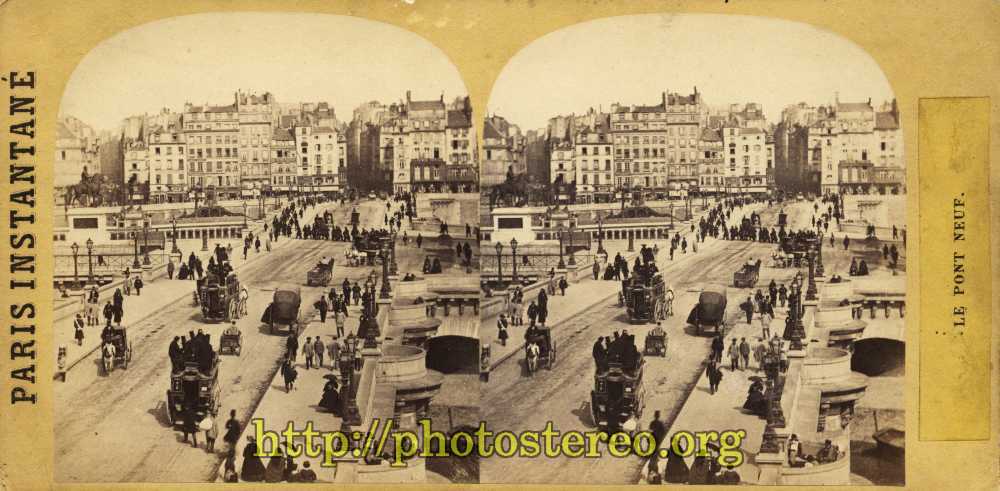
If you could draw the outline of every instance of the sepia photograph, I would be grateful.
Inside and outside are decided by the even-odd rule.
[[[60,103],[54,161],[53,262],[55,351],[54,478],[56,482],[203,482],[468,483],[480,481],[477,455],[409,452],[425,443],[411,435],[426,422],[443,435],[474,427],[479,421],[479,169],[474,110],[459,71],[442,51],[418,35],[392,25],[350,16],[282,13],[211,13],[168,18],[125,30],[101,42],[83,58],[68,81]]]
[[[490,425],[520,435],[509,452],[499,450],[481,461],[482,483],[617,484],[904,485],[904,378],[906,278],[906,170],[901,117],[892,87],[873,57],[848,39],[802,23],[761,17],[695,14],[606,17],[552,31],[517,51],[497,77],[482,121],[481,182],[481,390],[483,419]]]

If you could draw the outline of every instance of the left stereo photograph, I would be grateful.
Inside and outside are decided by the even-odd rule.
[[[86,55],[71,76],[62,97],[56,131],[53,269],[56,372],[54,479],[58,482],[174,482],[315,481],[335,483],[410,482],[479,483],[479,463],[473,448],[448,436],[473,430],[479,421],[479,183],[474,112],[462,77],[443,52],[419,36],[390,25],[347,16],[273,13],[219,13],[176,17],[135,27],[105,40]]]

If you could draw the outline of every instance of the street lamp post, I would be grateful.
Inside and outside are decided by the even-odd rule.
[[[518,244],[516,238],[512,238],[510,243],[512,251],[512,282],[516,284],[518,280],[517,275],[517,258],[516,253]]]
[[[141,266],[138,257],[138,228],[133,225],[132,228],[132,233],[134,245],[134,255],[133,266],[132,264],[133,269],[137,269],[141,268]]]
[[[147,266],[152,265],[149,257],[149,245],[148,241],[149,223],[145,219],[143,224],[144,240],[143,264]]]
[[[242,204],[243,204],[243,208],[244,214],[243,219],[244,217],[243,224],[244,228],[248,227],[247,226],[247,220],[248,206],[245,200],[244,200]]]
[[[389,262],[389,257],[388,246],[385,246],[381,252],[382,258],[382,284],[380,293],[380,297],[384,299],[390,298],[391,290],[389,283],[389,274],[388,270]]]
[[[559,262],[557,267],[560,269],[567,269],[563,259],[563,241],[564,229],[561,224],[558,228],[559,250]]]
[[[497,255],[497,264],[498,284],[502,282],[502,251],[503,245],[499,241],[495,243],[495,248]]]
[[[601,255],[606,255],[606,251],[603,247],[603,216],[599,214],[598,221],[599,232],[598,235],[598,248],[597,252]]]
[[[569,256],[570,254],[569,263],[570,266],[576,266],[575,256],[575,252],[573,240],[573,234],[575,227],[573,222],[571,220],[569,227]]]
[[[172,227],[172,254],[179,254],[180,252],[179,248],[177,244],[177,224],[176,217],[172,217],[171,221]]]
[[[88,238],[86,242],[87,249],[88,253],[88,287],[94,283],[92,261],[93,243],[92,239]]]
[[[71,246],[74,262],[74,278],[73,289],[79,289],[80,287],[78,277],[78,254],[79,246],[75,241]]]

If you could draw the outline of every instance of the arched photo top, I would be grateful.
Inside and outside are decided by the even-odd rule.
[[[544,36],[520,50],[506,65],[493,86],[484,123],[486,153],[482,166],[482,185],[500,187],[494,204],[543,201],[554,195],[559,202],[606,200],[628,188],[646,188],[647,198],[672,199],[700,194],[726,194],[732,189],[756,194],[789,193],[899,194],[905,191],[905,165],[898,109],[890,84],[876,62],[858,45],[838,35],[801,23],[762,17],[698,14],[646,14],[599,19],[570,26]],[[602,143],[600,160],[587,145]],[[525,157],[506,157],[523,146]]]
[[[182,108],[184,103],[223,103],[238,90],[272,91],[279,101],[329,101],[343,120],[349,120],[354,107],[372,100],[388,103],[402,100],[409,89],[415,98],[433,99],[466,96],[468,91],[456,67],[441,50],[417,34],[389,24],[355,17],[325,14],[232,12],[188,15],[159,20],[123,31],[97,45],[82,59],[67,83],[60,107],[60,116],[71,115],[101,130],[119,124],[125,116],[168,108]]]
[[[69,79],[61,101],[55,176],[58,202],[68,206],[125,203],[135,199],[154,203],[190,199],[191,189],[213,185],[223,199],[256,196],[278,185],[283,193],[301,180],[316,181],[324,192],[369,191],[409,192],[417,182],[420,190],[451,188],[465,193],[479,184],[474,172],[437,172],[441,162],[458,163],[472,170],[475,140],[470,100],[461,74],[443,51],[416,34],[393,25],[349,16],[319,14],[238,12],[200,14],[168,18],[128,29],[100,43],[83,58]],[[148,144],[159,142],[155,134],[184,145],[185,160],[163,158]],[[435,132],[433,142],[406,136],[416,131]],[[198,134],[207,129],[234,130],[238,136]],[[266,166],[273,158],[288,158],[298,165]],[[410,159],[423,159],[414,179]],[[271,150],[294,140],[288,149]]]
[[[488,112],[501,114],[525,128],[543,127],[549,115],[566,114],[617,102],[624,104],[647,104],[663,91],[690,91],[696,86],[708,102],[760,102],[768,118],[777,120],[784,106],[804,101],[813,104],[833,103],[838,96],[841,101],[888,101],[894,97],[890,84],[875,60],[857,44],[839,35],[803,23],[763,17],[708,14],[646,14],[605,18],[573,25],[545,35],[523,48],[508,62],[494,84],[488,104]]]

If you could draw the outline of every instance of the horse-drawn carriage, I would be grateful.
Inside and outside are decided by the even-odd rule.
[[[195,421],[199,421],[209,415],[215,417],[221,404],[221,389],[218,382],[218,357],[214,357],[212,365],[206,371],[201,371],[198,363],[193,361],[185,362],[184,368],[176,373],[172,373],[170,386],[166,392],[167,417],[170,423],[175,426],[183,425],[185,415],[189,411],[193,411]]]
[[[669,308],[667,294],[667,288],[660,272],[652,273],[647,273],[639,269],[623,287],[623,296],[630,322],[654,322],[666,319]]]
[[[267,307],[261,320],[269,325],[270,333],[276,333],[276,327],[283,324],[287,325],[290,333],[296,332],[299,326],[298,318],[301,301],[301,291],[297,288],[292,289],[279,289],[274,292],[271,304]]]
[[[708,326],[713,327],[716,331],[724,336],[726,325],[725,316],[727,303],[726,290],[724,287],[708,287],[703,290],[699,296],[698,302],[692,309],[687,319],[688,324],[695,326],[699,335],[703,332],[704,327]]]
[[[659,325],[647,334],[645,338],[643,354],[648,355],[653,355],[666,357],[667,353],[667,334]]]
[[[235,273],[230,272],[222,282],[217,274],[211,273],[197,281],[197,299],[205,319],[209,321],[229,321],[239,318],[246,308],[244,295],[242,293],[239,281]]]
[[[132,346],[131,342],[127,337],[127,329],[123,326],[112,326],[108,335],[102,335],[102,342],[101,349],[103,374],[106,375],[113,371],[117,366],[127,370],[132,354]]]
[[[330,223],[322,216],[316,214],[311,229],[311,238],[319,240],[328,240],[330,233]]]
[[[756,284],[759,278],[759,273],[761,262],[759,259],[754,263],[748,263],[743,265],[740,270],[739,270],[734,273],[733,281],[735,288],[753,288]]]
[[[526,336],[525,350],[526,356],[526,364],[529,374],[534,373],[538,367],[544,366],[550,370],[555,362],[557,350],[555,341],[551,337],[551,332],[549,328],[545,326],[535,326]],[[529,345],[533,343],[539,347],[537,359],[531,360],[531,354],[528,350]]]
[[[600,428],[619,429],[629,419],[640,420],[643,411],[645,393],[643,382],[644,360],[640,356],[637,365],[634,370],[626,370],[621,363],[611,362],[606,370],[595,374],[595,384],[591,394],[591,413],[594,423]]]
[[[331,258],[323,258],[311,269],[307,273],[307,277],[306,282],[307,286],[328,286],[332,278],[334,264],[334,260]]]
[[[220,338],[219,354],[229,353],[237,356],[241,356],[242,344],[242,332],[236,327],[235,323],[225,330],[222,334]]]

